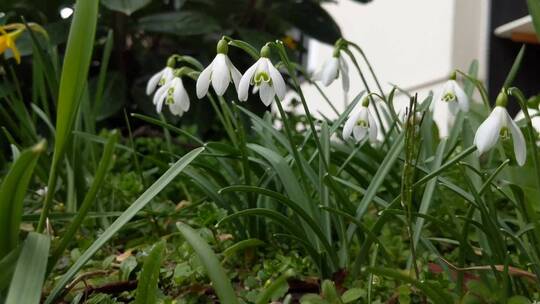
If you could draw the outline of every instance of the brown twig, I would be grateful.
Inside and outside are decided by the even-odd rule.
[[[466,267],[462,268],[454,265],[444,258],[440,256],[438,257],[453,270],[458,272],[477,271],[488,271],[494,269],[490,265],[484,266],[478,266]],[[507,270],[509,275],[519,277],[523,277],[531,281],[539,281],[536,275],[532,273],[522,269],[511,266],[508,266]],[[496,270],[500,272],[505,272],[505,265],[492,265]]]

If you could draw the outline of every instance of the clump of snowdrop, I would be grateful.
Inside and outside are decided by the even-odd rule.
[[[217,45],[217,54],[213,61],[200,74],[197,80],[196,88],[197,96],[200,99],[204,97],[207,93],[210,85],[211,84],[218,96],[223,96],[231,81],[233,82],[237,90],[239,86],[242,75],[232,63],[228,56],[228,43],[225,39],[221,39]]]
[[[454,125],[456,117],[459,111],[468,112],[469,110],[469,100],[466,94],[457,82],[455,73],[453,73],[449,80],[444,85],[436,97],[432,106],[433,114],[433,119],[438,128],[440,138],[445,138],[449,136],[450,131]]]
[[[505,140],[512,138],[514,150],[516,160],[519,166],[524,166],[526,159],[526,145],[524,137],[521,131],[509,114],[506,109],[508,98],[507,94],[504,90],[497,96],[496,105],[488,117],[479,127],[475,135],[474,142],[480,155],[493,148],[500,139]]]
[[[377,140],[378,129],[375,120],[369,110],[369,100],[367,96],[362,102],[360,109],[350,115],[346,122],[344,126],[343,133],[343,139],[348,140],[352,135],[356,141],[359,142],[368,137],[371,143],[375,143]]]
[[[153,103],[156,107],[156,112],[161,113],[164,103],[168,106],[171,113],[178,116],[182,116],[186,112],[189,110],[190,104],[189,96],[183,84],[181,77],[182,69],[175,70],[173,78],[169,81],[160,87],[156,92],[153,99]]]
[[[341,39],[336,42],[333,53],[332,57],[325,61],[321,67],[314,73],[313,78],[315,80],[321,81],[325,86],[329,86],[333,81],[340,77],[342,81],[342,87],[345,92],[349,91],[350,84],[349,75],[349,68],[347,62],[342,54],[342,50],[344,43]]]
[[[247,101],[250,85],[257,89],[261,100],[265,106],[269,106],[276,95],[281,101],[285,97],[286,89],[285,82],[282,76],[269,59],[270,53],[270,49],[269,45],[265,45],[261,50],[259,59],[245,72],[240,81],[238,88],[238,97],[240,101]]]

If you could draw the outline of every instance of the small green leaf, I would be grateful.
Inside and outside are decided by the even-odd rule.
[[[238,300],[230,281],[220,263],[217,257],[210,247],[199,235],[196,231],[184,223],[178,222],[177,227],[186,240],[190,245],[199,258],[212,282],[217,295],[222,303],[233,304],[238,304]]]
[[[144,261],[143,267],[139,279],[139,283],[137,287],[135,304],[157,303],[156,294],[158,286],[159,276],[163,254],[165,249],[165,242],[160,242],[156,244]]]
[[[349,289],[343,293],[341,298],[342,300],[345,304],[354,302],[361,298],[365,296],[365,292],[363,289],[359,288],[353,288]]]

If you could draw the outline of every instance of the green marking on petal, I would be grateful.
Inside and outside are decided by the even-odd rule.
[[[455,94],[451,92],[448,92],[443,95],[442,100],[444,100],[446,102],[456,101],[457,99],[457,98]]]
[[[270,83],[271,81],[271,79],[269,75],[265,72],[258,72],[254,77],[254,81],[256,85],[260,85],[263,82]]]
[[[363,128],[367,128],[369,127],[369,123],[367,121],[363,120],[358,120],[356,124],[356,125],[361,127]]]
[[[499,136],[503,139],[501,140],[506,140],[510,138],[509,132],[507,127],[502,127],[499,133]]]

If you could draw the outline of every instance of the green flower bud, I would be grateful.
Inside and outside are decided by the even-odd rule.
[[[265,57],[266,58],[270,57],[271,51],[270,46],[267,44],[265,45],[261,48],[260,55],[261,57]]]
[[[496,106],[506,107],[508,103],[508,96],[504,87],[498,95],[496,101]]]
[[[174,55],[170,57],[169,57],[167,61],[167,66],[173,68],[175,67],[176,63],[176,56]]]
[[[216,50],[218,54],[228,54],[228,43],[225,39],[221,39],[217,44],[217,46]]]

